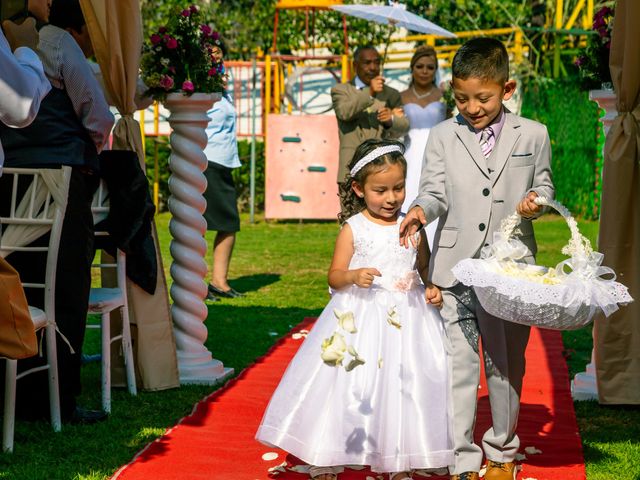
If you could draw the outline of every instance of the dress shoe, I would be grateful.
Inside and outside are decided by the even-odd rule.
[[[92,410],[88,409],[78,406],[77,405],[73,412],[67,417],[62,419],[65,423],[74,424],[94,424],[98,422],[106,420],[108,418],[108,414],[101,410]]]
[[[209,291],[208,291],[207,295],[204,300],[208,303],[218,302],[220,301],[219,298]]]
[[[478,472],[462,472],[464,473],[452,475],[450,476],[450,480],[479,480],[479,476]]]
[[[487,467],[486,472],[484,478],[486,480],[516,480],[517,471],[516,466],[513,462],[504,463],[496,462],[489,460],[487,463]]]
[[[211,284],[208,284],[208,291],[212,294],[220,297],[231,298],[243,297],[245,294],[237,291],[231,287],[227,290],[222,290],[218,288]]]

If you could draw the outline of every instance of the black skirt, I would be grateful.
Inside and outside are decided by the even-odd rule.
[[[227,232],[236,232],[240,230],[240,223],[237,205],[237,196],[232,176],[232,169],[213,162],[209,162],[204,174],[207,180],[207,186],[204,196],[207,202],[207,206],[203,215],[207,222],[207,230]]]

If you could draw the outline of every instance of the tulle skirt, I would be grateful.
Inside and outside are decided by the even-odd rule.
[[[407,292],[395,292],[379,288],[364,289],[353,286],[334,295],[290,364],[270,402],[256,436],[260,442],[283,449],[310,464],[318,466],[369,465],[377,472],[391,472],[442,467],[453,464],[453,456],[448,412],[449,394],[447,363],[442,338],[443,332],[442,321],[438,310],[424,302],[424,288],[416,287]],[[343,333],[347,344],[353,346],[365,363],[348,372],[342,367],[327,366],[320,358],[323,339],[330,337],[339,328],[334,309],[341,312],[350,311],[354,313],[357,333]],[[388,323],[389,310],[396,310],[400,329]]]

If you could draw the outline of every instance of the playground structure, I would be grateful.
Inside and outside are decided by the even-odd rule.
[[[348,20],[343,17],[345,33],[344,51],[339,54],[331,53],[326,45],[313,43],[309,36],[313,37],[314,20],[319,11],[343,2],[338,0],[281,0],[277,3],[272,51],[252,62],[226,62],[232,79],[231,91],[238,114],[238,137],[266,142],[265,217],[269,219],[286,218],[309,219],[335,219],[338,205],[335,166],[338,148],[337,132],[329,94],[331,87],[337,83],[348,81],[352,75],[352,64],[346,34]],[[408,64],[416,44],[432,45],[438,54],[440,70],[446,73],[459,46],[471,37],[491,36],[504,42],[515,66],[528,62],[551,77],[566,75],[566,63],[571,62],[590,31],[594,7],[594,0],[540,0],[534,8],[532,26],[524,28],[518,26],[485,30],[459,31],[454,39],[430,35],[411,35],[401,32],[391,38],[383,73],[389,85],[402,91],[409,82]],[[275,43],[280,9],[293,9],[305,12],[305,42],[296,54],[279,54]],[[169,133],[160,107],[154,106],[141,123],[146,134],[159,138]],[[158,174],[154,183],[154,197],[157,206]],[[253,219],[253,200],[251,200],[251,219]],[[337,15],[333,11],[323,15]]]

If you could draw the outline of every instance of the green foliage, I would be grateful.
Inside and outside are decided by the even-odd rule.
[[[168,207],[167,202],[170,194],[168,186],[168,180],[170,176],[169,161],[171,150],[168,137],[164,136],[155,138],[148,136],[145,143],[147,177],[152,190],[155,177],[155,158],[157,154],[158,162],[159,202],[158,212],[167,211]],[[238,140],[238,151],[242,166],[232,171],[238,197],[238,207],[241,212],[248,212],[250,207],[250,162],[251,140]],[[264,142],[256,141],[256,150],[255,207],[256,211],[262,211],[264,207],[265,163],[264,158]]]
[[[547,126],[551,140],[553,177],[556,190],[556,198],[570,210],[574,215],[592,219],[598,218],[600,205],[602,155],[597,139],[601,130],[597,105],[588,99],[588,93],[582,89],[575,78],[552,79],[542,78],[530,78],[524,89],[522,115],[540,122]]]
[[[147,37],[165,23],[174,5],[183,8],[191,2],[200,7],[204,18],[222,34],[229,49],[228,59],[240,58],[248,59],[255,50],[270,51],[272,46],[274,21],[276,12],[274,0],[233,0],[229,1],[141,0],[144,30]],[[531,14],[530,2],[522,0],[408,0],[404,2],[411,12],[418,14],[451,31],[472,30],[504,27],[526,24]],[[309,42],[326,43],[333,53],[344,53],[342,15],[336,12],[321,10],[309,15]],[[304,10],[279,10],[277,47],[281,53],[288,53],[304,45],[306,26]],[[355,46],[371,43],[378,45],[383,43],[389,32],[389,27],[353,17],[347,17],[349,44],[352,51]],[[358,3],[381,3],[367,0]]]

